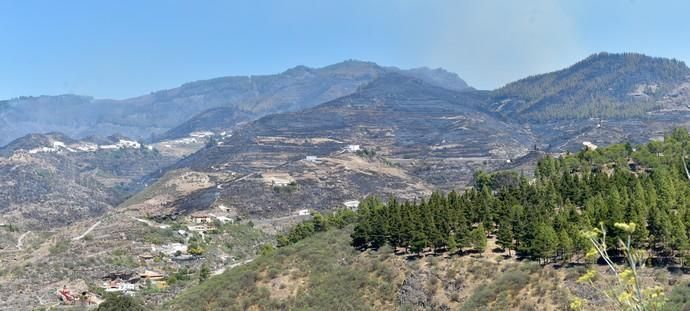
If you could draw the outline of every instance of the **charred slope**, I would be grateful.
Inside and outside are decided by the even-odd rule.
[[[234,127],[252,119],[254,114],[232,108],[221,107],[219,108],[213,108],[202,112],[181,124],[154,138],[155,141],[162,141],[183,138],[196,131],[210,131],[216,133],[228,130],[232,130]]]
[[[269,115],[247,125],[230,136],[222,139],[173,165],[167,171],[191,171],[214,175],[233,176],[230,181],[217,183],[184,195],[166,206],[178,211],[189,212],[224,205],[236,208],[240,213],[258,216],[278,215],[301,209],[328,209],[342,206],[344,201],[351,200],[370,194],[383,194],[411,198],[427,195],[432,189],[460,187],[468,182],[474,169],[480,166],[489,167],[495,163],[505,163],[505,159],[523,155],[534,142],[530,134],[518,126],[505,122],[497,115],[484,109],[487,92],[458,92],[434,86],[415,78],[397,74],[387,74],[361,88],[355,93],[303,111]],[[344,150],[350,145],[359,145],[362,151],[350,153]]]
[[[143,176],[173,163],[175,159],[162,156],[157,151],[144,148],[123,148],[83,151],[75,148],[94,144],[71,139],[63,134],[56,133],[48,135],[30,135],[17,140],[2,149],[5,156],[0,156],[0,203],[1,222],[48,228],[64,226],[82,219],[98,215],[121,202],[128,196],[142,187],[136,182]]]
[[[150,94],[125,100],[102,100],[84,96],[69,95],[55,96],[25,97],[0,102],[0,130],[4,135],[0,139],[0,144],[4,144],[18,137],[31,133],[44,133],[58,131],[80,138],[91,135],[106,136],[118,133],[137,138],[150,138],[152,134],[161,134],[176,127],[195,115],[214,108],[228,108],[219,112],[233,116],[229,120],[238,122],[249,121],[267,114],[301,110],[355,92],[357,88],[388,72],[400,72],[408,75],[408,71],[395,68],[385,68],[369,62],[347,61],[321,68],[299,66],[274,75],[241,76],[225,77],[188,83],[176,88],[154,92]],[[409,72],[410,76],[417,76],[442,86],[457,89],[467,88],[466,83],[456,75],[440,70],[417,69]],[[188,123],[186,129],[192,131],[218,125],[210,124]],[[229,128],[235,125],[222,123]],[[226,121],[212,118],[211,121]],[[204,125],[199,128],[189,125]],[[186,136],[178,133],[174,136]]]
[[[530,146],[532,138],[518,126],[506,122],[483,108],[486,98],[486,92],[456,92],[433,86],[420,80],[396,74],[388,74],[362,88],[358,92],[303,111],[266,116],[250,124],[232,136],[181,161],[176,167],[188,167],[198,170],[211,170],[222,166],[239,172],[256,168],[276,166],[289,160],[301,159],[308,155],[325,156],[340,151],[349,144],[357,144],[391,158],[400,157],[416,158],[433,157],[480,157],[489,155],[509,157],[524,153],[523,146]]]
[[[520,119],[535,122],[557,119],[579,119],[592,117],[605,118],[623,118],[643,115],[647,112],[663,108],[671,104],[669,100],[687,80],[690,70],[683,62],[671,59],[651,57],[634,53],[615,54],[607,53],[600,53],[591,56],[567,68],[553,72],[530,77],[508,84],[492,93],[492,108],[508,116],[515,116]]]

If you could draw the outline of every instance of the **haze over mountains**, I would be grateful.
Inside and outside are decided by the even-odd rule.
[[[87,136],[106,136],[118,133],[129,137],[145,139],[161,135],[168,138],[176,132],[162,134],[198,114],[210,109],[227,108],[224,112],[234,115],[237,122],[248,121],[267,114],[294,111],[309,107],[352,93],[360,86],[387,72],[398,72],[427,80],[431,83],[457,90],[467,89],[466,83],[456,75],[440,69],[435,70],[420,68],[407,71],[394,68],[381,67],[373,63],[357,61],[347,61],[322,68],[299,66],[274,75],[225,77],[188,83],[176,88],[154,92],[143,96],[122,100],[95,99],[91,97],[74,95],[23,97],[0,102],[0,145],[29,133],[62,132],[77,139]],[[197,130],[204,130],[207,125],[199,124]]]
[[[396,72],[454,91],[473,91],[468,85],[455,74],[439,69],[422,68],[405,70],[358,61],[347,61],[317,69],[299,66],[274,75],[219,78],[188,83],[179,87],[125,100],[107,100],[75,95],[24,97],[0,102],[0,146],[28,133],[60,132],[75,138],[121,134],[132,138],[161,140],[183,137],[194,130],[205,130],[231,127],[269,114],[302,110],[353,93],[360,87],[387,73]],[[569,68],[520,80],[491,92],[475,91],[486,96],[482,99],[489,110],[498,112],[512,121],[531,122],[546,122],[556,119],[615,118],[640,116],[655,110],[684,110],[683,100],[687,97],[690,71],[683,62],[631,53],[625,54],[600,53],[593,55]]]

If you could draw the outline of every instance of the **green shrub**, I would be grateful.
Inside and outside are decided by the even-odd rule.
[[[502,300],[507,298],[504,297],[499,297],[499,294],[512,296],[522,289],[529,283],[530,277],[528,272],[524,271],[526,269],[514,269],[501,274],[501,276],[493,282],[479,286],[463,305],[461,310],[475,310],[485,308],[500,298]]]
[[[56,255],[64,252],[68,250],[70,246],[70,241],[68,240],[58,240],[49,250],[50,254],[52,255]]]
[[[669,310],[667,311],[676,310],[690,310],[690,284],[686,283],[681,283],[673,288],[667,299],[665,304],[662,310]]]
[[[106,300],[98,306],[97,311],[144,311],[145,309],[140,301],[132,297],[119,294],[110,294],[106,296]]]

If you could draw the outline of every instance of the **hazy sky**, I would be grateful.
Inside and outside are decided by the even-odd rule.
[[[317,67],[349,59],[368,60],[404,68],[420,66],[442,67],[455,72],[476,88],[491,89],[525,76],[563,68],[597,51],[632,51],[690,61],[690,1],[572,0],[469,1],[397,0],[328,1],[324,0],[240,1],[69,0],[63,1],[0,0],[0,98],[31,95],[75,93],[104,98],[124,98],[175,86],[190,81],[228,75],[276,73],[299,64]]]

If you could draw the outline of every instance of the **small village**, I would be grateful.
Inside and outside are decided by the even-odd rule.
[[[108,294],[121,294],[129,296],[138,296],[165,291],[176,282],[185,278],[205,278],[222,273],[226,268],[232,268],[252,261],[252,259],[232,258],[222,258],[230,260],[226,266],[216,267],[212,270],[207,266],[205,248],[211,240],[216,238],[223,226],[236,224],[239,220],[226,205],[221,204],[216,207],[217,211],[197,212],[186,215],[175,214],[171,215],[159,215],[145,219],[135,218],[136,221],[156,230],[173,230],[178,242],[154,243],[143,245],[139,242],[134,241],[136,253],[136,267],[128,270],[123,269],[106,273],[97,279],[91,280],[92,284],[98,284],[97,288],[86,288],[86,284],[65,284],[55,290],[59,305],[73,305],[94,306],[100,304]],[[310,218],[313,211],[308,209],[294,210],[287,218],[294,218],[299,221]],[[359,200],[343,201],[341,208],[356,210],[359,205]]]
[[[193,213],[187,216],[177,215],[157,216],[154,220],[166,220],[165,223],[158,223],[151,220],[135,218],[135,220],[145,224],[155,230],[174,230],[174,239],[180,242],[142,244],[141,242],[133,241],[134,248],[137,252],[134,258],[136,267],[129,270],[110,271],[98,279],[90,281],[94,284],[98,284],[97,288],[85,289],[83,284],[72,287],[66,284],[57,290],[57,299],[61,305],[96,305],[103,301],[103,297],[108,294],[113,293],[135,296],[144,291],[153,292],[164,290],[181,275],[188,276],[193,270],[200,270],[204,262],[204,245],[209,234],[218,230],[221,225],[234,223],[235,219],[228,217],[227,210],[224,206],[219,206],[219,213]],[[171,266],[177,273],[166,272]]]

